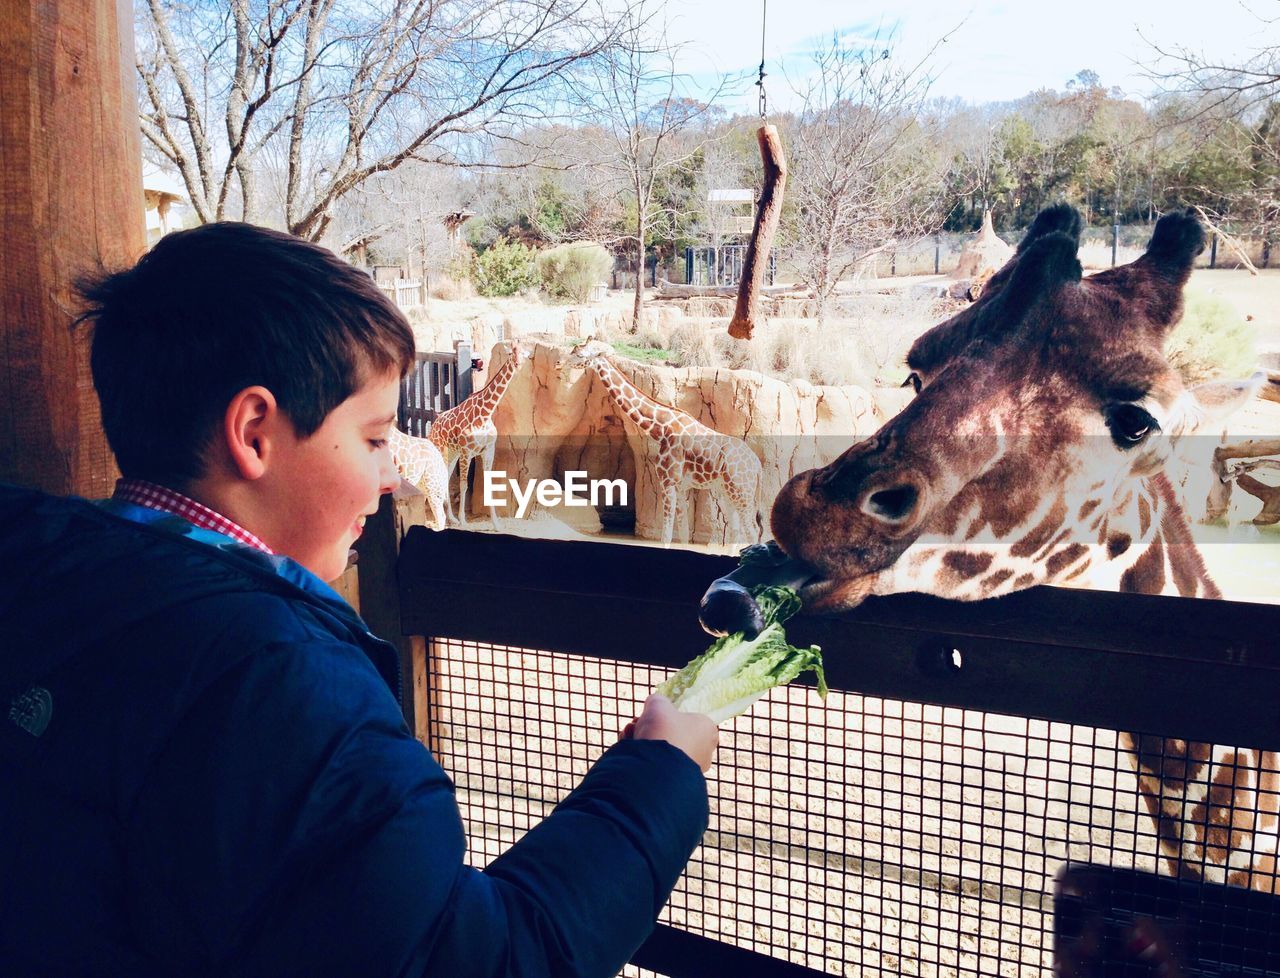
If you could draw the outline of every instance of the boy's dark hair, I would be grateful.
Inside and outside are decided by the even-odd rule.
[[[329,413],[371,377],[397,370],[402,377],[414,362],[414,337],[406,318],[368,276],[323,247],[286,234],[246,224],[225,222],[167,234],[130,270],[80,281],[77,288],[89,307],[77,321],[93,321],[91,365],[105,432],[123,474],[181,488],[204,473],[204,453],[232,396],[248,386],[262,385],[271,391],[301,437],[311,436]]]

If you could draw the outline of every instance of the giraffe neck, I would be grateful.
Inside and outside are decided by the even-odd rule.
[[[1123,592],[1191,597],[1220,598],[1222,594],[1207,572],[1203,559],[1192,537],[1187,519],[1166,476],[1160,473],[1141,481],[1134,489],[1133,494],[1103,518],[1097,530],[1100,553],[1114,562],[1106,582]]]
[[[514,375],[519,363],[517,353],[513,353],[484,388],[472,394],[459,404],[437,416],[428,433],[428,438],[444,451],[452,444],[452,440],[488,423]]]
[[[616,404],[639,428],[651,437],[657,438],[666,433],[679,417],[676,411],[657,402],[641,391],[616,368],[601,356],[591,365]]]
[[[408,457],[414,443],[415,439],[393,425],[388,436],[388,445],[393,457],[397,462]]]
[[[475,394],[468,401],[474,400],[475,404],[470,417],[478,423],[487,422],[494,412],[520,364],[518,357],[514,351],[485,387]]]

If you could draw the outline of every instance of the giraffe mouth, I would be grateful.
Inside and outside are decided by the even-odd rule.
[[[879,576],[879,572],[870,572],[851,578],[835,578],[817,577],[805,585],[799,592],[806,610],[814,613],[831,614],[852,609],[873,593],[876,581]]]
[[[774,542],[747,548],[736,570],[712,582],[700,602],[699,620],[704,630],[718,637],[740,631],[752,639],[763,627],[763,619],[750,590],[762,586],[779,586],[791,588],[799,594],[806,610],[819,613],[831,613],[852,608],[871,593],[878,571],[845,578],[829,577],[812,564],[788,555]]]

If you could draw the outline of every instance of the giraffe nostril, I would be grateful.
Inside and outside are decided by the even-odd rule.
[[[886,522],[898,523],[910,516],[915,509],[919,498],[919,491],[911,485],[901,485],[871,493],[867,498],[863,507],[866,512]]]

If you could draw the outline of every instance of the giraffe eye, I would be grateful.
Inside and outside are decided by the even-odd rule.
[[[1108,407],[1105,412],[1105,418],[1113,440],[1117,446],[1123,449],[1132,447],[1142,442],[1154,430],[1159,430],[1159,425],[1149,413],[1135,404],[1119,404]]]
[[[912,387],[915,393],[919,394],[922,388],[922,382],[921,378],[917,372],[912,371],[900,386],[904,388],[908,386]]]

